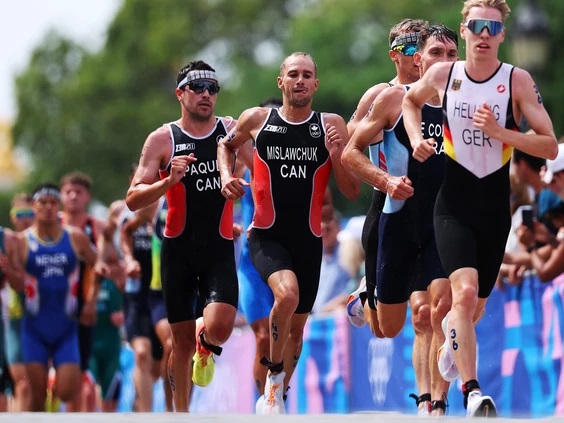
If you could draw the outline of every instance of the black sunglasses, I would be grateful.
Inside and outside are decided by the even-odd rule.
[[[198,94],[202,93],[207,89],[210,95],[216,95],[220,90],[220,86],[216,82],[206,81],[192,81],[187,84],[190,90]]]

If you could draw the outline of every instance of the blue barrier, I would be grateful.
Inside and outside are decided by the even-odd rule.
[[[563,329],[564,315],[564,275],[549,283],[542,283],[534,276],[527,277],[520,286],[507,286],[502,290],[494,289],[487,304],[485,317],[476,326],[478,345],[477,353],[478,379],[484,392],[493,397],[502,417],[535,418],[564,415]],[[367,328],[355,328],[350,325],[344,312],[334,314],[311,317],[305,329],[302,354],[290,386],[287,408],[290,413],[347,413],[363,411],[397,411],[416,414],[416,406],[408,394],[416,392],[411,353],[414,333],[408,316],[405,329],[395,339],[376,339]],[[195,389],[191,410],[198,413],[217,409],[218,398],[223,406],[221,412],[252,413],[256,395],[252,378],[252,362],[254,355],[254,337],[249,327],[235,330],[216,363],[218,369],[212,385],[204,389]],[[449,415],[464,416],[459,379],[452,384],[449,393]],[[131,358],[123,361],[125,382],[120,411],[130,411],[131,379],[126,376],[133,363]],[[155,411],[162,411],[162,390],[155,387]]]

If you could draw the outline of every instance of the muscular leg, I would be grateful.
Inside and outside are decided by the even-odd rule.
[[[179,322],[170,324],[172,337],[172,351],[169,358],[168,367],[169,380],[173,394],[174,407],[176,412],[187,412],[189,408],[189,404],[192,387],[192,357],[195,351],[195,320]]]
[[[219,346],[225,343],[229,338],[232,332],[235,320],[237,309],[231,305],[226,303],[210,303],[203,309],[204,333],[204,341],[210,345]]]
[[[380,338],[384,338],[384,335],[380,329],[378,318],[378,314],[377,310],[372,310],[369,305],[367,300],[364,306],[365,318],[369,326],[371,331],[376,337]]]
[[[452,300],[450,281],[447,279],[436,279],[429,285],[428,290],[430,298],[431,310],[431,324],[433,332],[429,355],[429,363],[431,382],[431,397],[433,401],[446,401],[446,398],[450,383],[443,379],[438,369],[437,358],[437,351],[444,342],[444,335],[441,324],[443,319],[451,308]],[[443,411],[439,408],[432,410],[432,415],[444,415]]]
[[[418,395],[431,393],[431,378],[429,364],[430,347],[432,338],[432,330],[430,316],[429,294],[425,291],[414,291],[411,295],[409,300],[412,313],[412,324],[415,334],[414,338],[412,360],[417,383]]]
[[[452,309],[449,316],[448,334],[451,339],[450,344],[452,348],[456,364],[463,382],[477,379],[476,358],[476,335],[474,325],[474,317],[480,312],[478,306],[478,274],[476,269],[472,268],[463,268],[455,271],[449,276],[452,284]]]
[[[294,372],[301,354],[303,343],[303,332],[309,313],[302,314],[293,314],[291,321],[290,332],[284,353],[284,370],[286,374],[284,382],[284,388],[287,389],[292,376]]]
[[[30,400],[31,390],[29,378],[27,376],[25,366],[20,363],[10,365],[9,369],[14,385],[14,393],[13,410],[14,412],[23,411],[28,411],[30,408]]]
[[[399,334],[405,323],[407,307],[407,301],[399,304],[386,304],[378,303],[377,312],[380,330],[385,337],[389,338],[393,338]]]
[[[291,323],[291,318],[295,311],[299,303],[299,290],[296,275],[291,270],[281,270],[272,274],[268,279],[268,284],[272,290],[274,297],[274,304],[270,314],[270,359],[273,364],[278,364],[283,362],[286,345],[289,338]]]
[[[47,368],[42,364],[33,362],[35,363],[26,364],[26,372],[29,378],[35,382],[31,384],[30,407],[30,411],[41,412],[45,411],[45,404],[47,389]]]
[[[267,372],[267,367],[261,364],[260,361],[263,357],[270,357],[270,346],[269,323],[269,317],[264,317],[266,318],[259,319],[252,323],[251,326],[255,336],[256,346],[256,351],[253,369],[253,374],[257,390],[260,394],[264,393],[264,389]]]
[[[148,337],[136,337],[130,342],[135,355],[135,365],[133,375],[135,389],[138,397],[137,404],[137,411],[144,412],[151,412],[153,405],[153,385],[154,381],[152,373],[152,369],[153,361],[151,353],[151,343]]]
[[[81,397],[81,391],[77,390],[77,386],[81,386],[81,380],[82,374],[78,364],[67,363],[59,365],[56,369],[56,378],[55,391],[60,399],[65,402],[70,401],[74,401],[77,396]]]

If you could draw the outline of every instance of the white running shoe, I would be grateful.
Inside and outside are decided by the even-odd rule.
[[[269,370],[267,377],[265,388],[265,394],[257,401],[256,408],[257,414],[285,414],[285,404],[283,399],[284,389],[284,384],[285,372],[281,372],[277,374],[272,374]]]
[[[468,394],[467,417],[497,417],[497,412],[495,404],[493,400],[490,396],[485,396],[479,391],[473,391]]]
[[[427,401],[424,401],[420,403],[419,402],[417,415],[423,417],[427,416],[431,416],[431,402]]]
[[[264,401],[264,395],[261,395],[258,399],[255,406],[255,413],[258,414],[265,414],[263,413]]]
[[[357,289],[349,295],[347,302],[347,314],[350,322],[353,326],[358,327],[363,327],[366,323],[364,312],[364,306],[360,298],[360,293],[366,293],[366,279],[364,276],[361,280]]]
[[[445,336],[445,341],[437,352],[437,360],[439,372],[445,381],[454,382],[459,376],[459,372],[456,365],[452,349],[449,342],[450,338],[448,331],[448,323],[449,311],[443,319],[442,324],[442,329]]]

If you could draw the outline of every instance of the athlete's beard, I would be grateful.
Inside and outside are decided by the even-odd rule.
[[[295,107],[302,107],[306,106],[311,103],[312,99],[312,97],[310,96],[298,99],[292,96],[289,97],[289,102],[290,106]]]
[[[188,113],[191,119],[195,121],[201,122],[205,122],[209,120],[213,115],[214,114],[213,110],[210,110],[210,112],[204,114],[197,111],[188,111]]]

